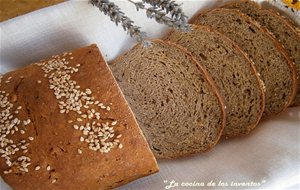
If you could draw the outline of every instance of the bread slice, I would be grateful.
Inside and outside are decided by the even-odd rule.
[[[0,83],[1,112],[0,167],[1,176],[14,190],[27,190],[38,189],[49,190],[84,189],[88,190],[111,189],[120,186],[138,178],[151,174],[158,171],[158,167],[154,157],[136,121],[109,68],[103,59],[96,45],[92,45],[56,56],[36,64],[32,64],[4,75]],[[13,117],[3,117],[2,113],[11,115]],[[4,124],[4,120],[9,122]]]
[[[137,118],[138,122],[141,127],[152,150],[157,158],[177,158],[183,156],[208,150],[216,144],[221,136],[225,121],[224,104],[211,80],[208,75],[189,53],[182,48],[171,43],[158,40],[154,40],[151,47],[144,47],[139,44],[134,47],[127,53],[113,61],[111,68],[125,96]]]
[[[209,73],[212,77],[224,100],[226,107],[226,124],[223,132],[223,136],[227,137],[232,137],[247,134],[258,124],[264,110],[264,94],[262,84],[252,63],[241,49],[225,36],[206,26],[201,26],[191,25],[192,31],[187,33],[177,31],[173,31],[166,39],[169,40],[186,48]]]
[[[266,103],[263,117],[265,117],[280,113],[288,107],[294,98],[296,90],[296,72],[294,66],[280,45],[267,31],[262,29],[258,24],[249,17],[241,13],[240,11],[231,9],[218,8],[196,16],[192,22],[196,24],[212,26],[211,27],[224,34],[237,44],[242,50],[248,54],[255,64],[255,68],[261,76],[266,88]]]
[[[252,1],[247,0],[245,1],[240,1],[228,4],[224,6],[225,8],[236,9],[240,10],[242,12],[258,22],[262,26],[264,27],[274,35],[278,41],[282,44],[288,55],[292,60],[295,64],[297,71],[297,81],[298,85],[297,87],[298,91],[293,103],[294,106],[300,106],[300,48],[300,33],[295,30],[293,25],[282,16],[278,13],[273,10],[269,9],[263,9],[256,3]]]

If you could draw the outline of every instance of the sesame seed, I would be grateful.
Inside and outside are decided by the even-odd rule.
[[[68,120],[68,123],[72,123],[74,121],[72,120]]]
[[[108,105],[107,107],[107,111],[110,111],[110,107]]]
[[[36,166],[35,169],[36,171],[40,170],[41,167],[40,166]]]
[[[115,138],[121,138],[122,136],[122,134],[120,134]]]
[[[55,179],[51,181],[53,182],[51,183],[56,183],[57,179]]]
[[[117,124],[117,121],[114,121],[110,124],[113,126]]]
[[[25,134],[25,131],[24,130],[20,130],[21,135],[22,134]]]
[[[48,170],[46,171],[50,171],[51,169],[50,165],[48,165],[46,169]]]
[[[77,122],[78,120],[79,122],[84,120],[80,119],[82,118],[77,118]]]
[[[85,93],[89,95],[93,93],[92,92],[90,89],[87,89],[86,88]]]
[[[41,82],[41,80],[39,80],[36,82],[40,84]]]
[[[82,150],[80,149],[78,149],[78,153],[81,154],[82,154]]]
[[[83,142],[84,141],[84,137],[80,137],[80,141]]]
[[[65,113],[65,111],[67,110],[64,109],[60,110],[60,113]]]
[[[35,139],[32,137],[28,137],[29,140],[32,141]]]
[[[74,129],[78,130],[79,128],[79,126],[77,125],[72,126],[74,127]]]
[[[120,143],[118,146],[119,149],[122,149],[123,147],[122,143],[121,145]]]
[[[75,58],[74,57],[70,57],[71,60]]]
[[[88,115],[84,114],[80,116],[83,118],[87,118],[87,116]]]

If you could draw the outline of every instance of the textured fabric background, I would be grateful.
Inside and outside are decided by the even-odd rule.
[[[300,107],[296,108],[289,108],[286,112],[264,121],[248,136],[220,142],[214,149],[206,153],[182,159],[170,161],[166,160],[159,160],[160,172],[152,176],[143,178],[120,188],[121,189],[140,189],[151,190],[166,189],[174,179],[173,186],[179,185],[169,189],[279,189],[300,189]],[[0,74],[56,54],[93,43],[98,45],[107,61],[109,61],[128,50],[136,42],[127,36],[121,27],[117,27],[105,16],[85,1],[70,1],[21,16],[0,24]],[[116,1],[130,17],[147,32],[150,38],[165,36],[169,29],[146,18],[143,11],[136,12],[135,7],[127,2],[128,1]],[[190,0],[184,2],[183,7],[186,13],[190,16],[198,11],[219,5],[224,1],[207,1]],[[3,181],[0,181],[0,190],[8,189]],[[237,185],[243,183],[248,183],[248,186],[233,186],[232,182]],[[206,186],[214,183],[215,181],[215,186]]]

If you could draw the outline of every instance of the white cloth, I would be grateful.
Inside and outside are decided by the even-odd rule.
[[[179,186],[170,189],[291,189],[300,189],[300,107],[290,109],[283,113],[260,123],[258,127],[248,136],[220,142],[214,149],[206,153],[171,161],[159,161],[160,172],[154,175],[140,179],[119,189],[147,189],[152,190],[165,189],[173,179]],[[121,27],[117,27],[105,16],[85,1],[70,1],[55,6],[43,9],[0,23],[0,43],[0,74],[16,68],[34,62],[52,55],[90,44],[96,42],[108,62],[128,49],[136,42],[127,36]],[[161,37],[168,32],[168,28],[156,23],[152,20],[146,19],[143,11],[136,12],[134,6],[126,1],[117,1],[124,11],[152,38]],[[203,1],[192,0],[184,2],[183,8],[189,17],[201,9],[205,9],[219,5],[223,1]],[[232,183],[248,183],[248,187],[231,187]],[[206,186],[183,187],[188,183],[192,183]],[[0,190],[6,190],[4,182],[0,180]],[[208,187],[206,184],[211,181],[215,182],[216,187]],[[219,183],[225,185],[227,182],[228,187],[220,187]]]

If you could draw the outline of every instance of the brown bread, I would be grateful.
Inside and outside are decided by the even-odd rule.
[[[154,40],[151,47],[144,48],[140,43],[123,55],[118,58],[111,64],[111,68],[125,96],[137,118],[138,122],[141,127],[152,150],[157,158],[177,158],[191,154],[205,151],[213,147],[218,141],[222,133],[225,121],[224,104],[211,80],[209,76],[187,51],[174,44],[158,40]]]
[[[223,132],[223,136],[228,137],[232,137],[247,134],[257,125],[262,115],[264,108],[264,94],[262,84],[252,63],[241,49],[225,36],[206,26],[191,25],[192,31],[187,33],[174,31],[166,38],[169,40],[184,47],[191,52],[198,62],[209,72],[218,88],[226,106],[226,124]]]
[[[240,11],[231,9],[218,8],[204,13],[197,16],[192,20],[195,24],[206,25],[210,26],[220,32],[224,34],[237,44],[242,50],[248,54],[255,64],[255,68],[261,76],[266,88],[266,101],[265,110],[263,116],[265,117],[280,113],[290,105],[295,95],[297,86],[296,77],[296,70],[294,66],[279,43],[265,30],[264,30],[254,21],[249,17],[241,13]]]
[[[236,9],[240,10],[242,12],[258,22],[262,26],[268,29],[276,38],[283,46],[289,56],[295,64],[297,71],[297,81],[298,85],[297,88],[298,92],[293,102],[293,106],[300,106],[300,34],[293,28],[294,26],[284,17],[280,15],[275,10],[267,9],[261,9],[259,5],[252,1],[246,0],[248,1],[240,1],[233,3],[228,4],[224,6],[225,8]]]

